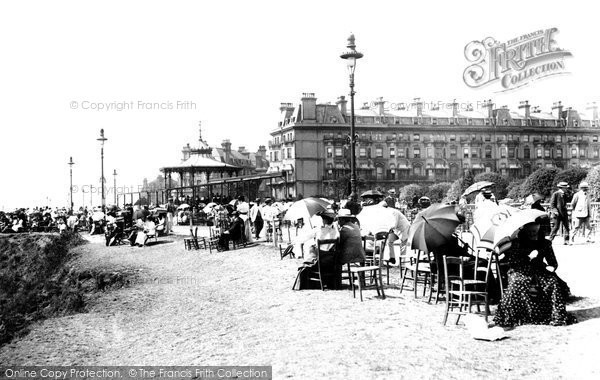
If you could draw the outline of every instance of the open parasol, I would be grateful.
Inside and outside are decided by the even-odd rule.
[[[329,203],[318,198],[313,197],[309,197],[295,202],[289,207],[285,213],[283,220],[295,221],[299,219],[304,219],[304,223],[310,223],[310,218],[319,212],[327,210]]]
[[[547,214],[543,211],[535,209],[524,209],[508,217],[497,229],[494,238],[494,246],[497,247],[499,252],[501,253],[507,250],[511,245],[511,241],[515,239],[522,228],[527,224],[537,222],[539,218],[547,217]]]
[[[450,240],[456,228],[461,223],[457,216],[455,206],[439,204],[434,204],[425,210],[417,214],[412,224],[409,229],[408,238],[409,243],[413,249],[418,249],[425,252],[430,252],[436,248],[445,244]]]
[[[520,211],[516,208],[504,205],[494,207],[493,211],[491,211],[484,217],[478,218],[475,223],[471,226],[470,231],[474,238],[473,246],[481,248],[492,249],[495,247],[494,240],[497,230],[504,222],[507,218]]]
[[[466,189],[463,194],[465,196],[481,190],[487,187],[493,186],[495,184],[494,182],[484,181],[480,181],[473,184]]]

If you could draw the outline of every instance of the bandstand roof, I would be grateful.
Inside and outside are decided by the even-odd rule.
[[[171,170],[194,169],[240,169],[236,166],[231,165],[225,163],[203,155],[192,154],[189,158],[176,165],[162,167],[160,171]]]

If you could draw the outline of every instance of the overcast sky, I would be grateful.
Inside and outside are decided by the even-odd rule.
[[[0,2],[0,96],[1,160],[4,168],[0,190],[0,210],[41,204],[68,205],[69,155],[77,163],[73,168],[74,185],[99,184],[100,166],[99,129],[105,128],[105,175],[112,186],[114,169],[118,170],[118,186],[136,186],[146,177],[153,180],[159,173],[159,167],[180,162],[182,145],[197,142],[199,120],[203,126],[203,135],[210,145],[219,145],[224,138],[230,139],[234,148],[243,145],[253,151],[268,142],[270,130],[276,126],[280,101],[297,103],[303,92],[315,92],[319,102],[335,101],[339,95],[348,95],[348,77],[341,58],[350,31],[356,35],[357,49],[365,55],[356,68],[357,105],[381,96],[392,102],[405,102],[417,97],[430,101],[477,101],[491,97],[497,105],[515,106],[523,99],[548,111],[555,100],[582,110],[588,102],[599,100],[597,31],[598,6],[561,1],[470,2],[314,1],[275,2],[249,1],[144,1],[4,1]],[[554,27],[560,29],[555,39],[558,46],[574,54],[564,62],[570,74],[548,78],[508,93],[496,94],[492,88],[470,89],[463,81],[463,72],[468,65],[463,53],[467,42],[491,37],[504,42],[526,33]],[[103,103],[134,105],[121,111],[85,109]],[[143,103],[171,103],[172,109],[146,109]],[[78,207],[85,197],[79,191],[73,198]],[[99,204],[99,194],[94,194],[94,204]]]

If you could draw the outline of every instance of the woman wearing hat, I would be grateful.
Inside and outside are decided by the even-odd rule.
[[[569,295],[569,289],[566,283],[558,277],[555,271],[558,265],[551,243],[540,234],[540,225],[537,221],[525,225],[519,232],[517,238],[513,240],[510,248],[505,252],[508,262],[508,286],[502,297],[493,321],[500,326],[509,326],[531,324],[566,325],[576,322],[575,318],[566,311],[566,300]]]
[[[553,227],[549,237],[550,241],[552,241],[559,230],[561,223],[565,231],[564,236],[564,243],[565,245],[569,244],[569,218],[566,205],[567,203],[567,196],[566,192],[569,188],[568,183],[563,181],[557,184],[558,190],[553,193],[551,197],[550,204],[551,218],[553,223]]]
[[[590,224],[591,208],[590,198],[588,193],[589,187],[588,183],[584,181],[580,183],[579,188],[580,190],[574,195],[571,203],[572,209],[572,215],[575,220],[575,227],[572,234],[572,239],[571,243],[574,243],[575,236],[583,226],[585,228],[581,231],[583,236],[586,230],[588,231],[587,242],[592,242],[591,237],[592,229]]]

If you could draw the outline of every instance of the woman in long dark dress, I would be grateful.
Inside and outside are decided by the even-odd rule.
[[[576,322],[575,318],[566,312],[566,300],[569,295],[569,289],[566,283],[559,278],[555,272],[558,265],[550,241],[540,237],[540,223],[530,223],[521,230],[517,238],[513,241],[510,249],[506,251],[509,268],[507,273],[508,277],[508,286],[503,295],[495,316],[494,321],[497,325],[504,326],[531,324],[565,325]]]

